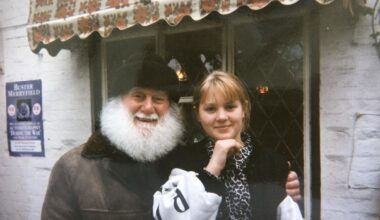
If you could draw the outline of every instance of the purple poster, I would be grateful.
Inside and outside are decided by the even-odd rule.
[[[41,80],[33,80],[27,81],[6,83],[6,95],[7,117],[7,125],[8,145],[9,151],[11,156],[44,156],[44,146],[43,125],[41,84]]]

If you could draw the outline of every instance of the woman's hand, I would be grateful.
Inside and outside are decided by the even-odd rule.
[[[213,153],[208,164],[205,168],[207,171],[216,176],[219,176],[224,168],[228,157],[235,154],[239,154],[241,149],[243,146],[243,144],[239,142],[234,139],[227,139],[223,140],[216,140],[214,148]]]

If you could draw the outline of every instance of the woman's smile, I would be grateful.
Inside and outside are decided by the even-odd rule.
[[[222,129],[220,130],[224,129],[227,129],[231,127],[231,125],[220,125],[213,127],[216,129]]]

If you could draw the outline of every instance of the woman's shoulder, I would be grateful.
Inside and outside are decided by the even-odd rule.
[[[254,147],[254,150],[251,157],[248,168],[248,173],[255,181],[260,182],[269,182],[285,183],[289,172],[289,166],[287,161],[283,155],[276,151],[268,147],[263,147],[258,145]]]
[[[170,156],[172,159],[174,163],[174,167],[181,168],[181,169],[197,171],[201,169],[206,166],[209,158],[207,152],[204,141],[199,141],[201,142],[191,143],[187,143],[183,145],[179,146],[172,152]]]

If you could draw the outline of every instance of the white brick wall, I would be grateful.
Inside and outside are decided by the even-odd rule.
[[[320,91],[321,172],[322,219],[359,219],[378,220],[380,175],[380,59],[377,55],[372,43],[370,23],[370,16],[361,17],[355,26],[350,26],[346,18],[338,11],[342,1],[337,1],[332,5],[326,8],[321,12],[320,63],[321,82]]]
[[[29,0],[12,1],[0,0],[0,66],[3,58],[4,75],[0,75],[0,185],[0,220],[40,220],[40,212],[51,169],[57,159],[71,148],[84,142],[91,133],[91,116],[89,72],[87,49],[78,49],[71,52],[63,49],[56,57],[49,56],[46,50],[42,50],[39,55],[32,53],[28,45],[26,33],[26,25],[29,8]],[[34,158],[30,157],[10,157],[8,151],[6,131],[5,82],[29,80],[42,79],[42,88],[45,146],[46,156]]]

